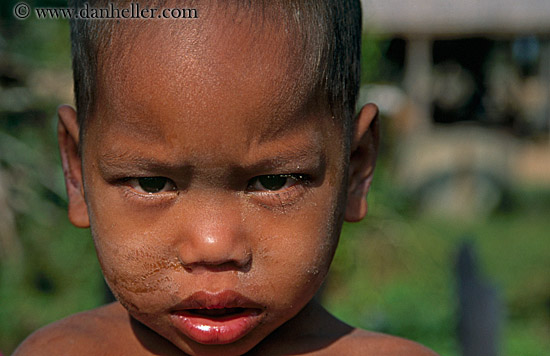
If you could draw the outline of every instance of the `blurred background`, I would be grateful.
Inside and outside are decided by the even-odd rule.
[[[376,102],[381,110],[382,142],[381,155],[369,200],[369,216],[359,224],[346,224],[332,269],[320,296],[327,308],[352,325],[406,337],[425,344],[443,355],[550,355],[550,1],[544,0],[364,0],[363,76],[360,103]],[[68,23],[64,20],[15,20],[12,10],[17,1],[0,1],[0,353],[8,354],[33,330],[72,313],[98,306],[109,300],[88,231],[72,228],[66,217],[66,199],[56,142],[56,105],[73,102]],[[66,6],[65,1],[28,0],[30,6]]]

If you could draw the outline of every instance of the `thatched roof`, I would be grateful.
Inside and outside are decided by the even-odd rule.
[[[363,5],[364,19],[364,28],[383,33],[402,35],[437,35],[441,36],[468,35],[486,35],[541,34],[550,34],[550,0],[361,0]]]

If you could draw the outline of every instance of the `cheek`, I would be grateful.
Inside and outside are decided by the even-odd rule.
[[[275,217],[267,211],[255,216],[256,221],[262,221],[255,231],[256,236],[262,236],[257,242],[256,254],[256,266],[272,291],[272,295],[281,302],[285,301],[290,304],[300,303],[302,299],[309,300],[317,290],[326,275],[337,244],[339,231],[338,216],[335,207],[337,203],[337,197],[331,199],[320,199],[324,204],[312,202],[306,206],[294,211],[290,210]],[[285,299],[281,295],[280,290],[285,290]],[[262,214],[269,215],[262,218]]]
[[[95,210],[92,218],[92,232],[98,257],[107,283],[119,301],[131,310],[139,312],[156,312],[172,300],[165,300],[175,294],[177,289],[173,279],[174,273],[181,268],[177,257],[169,253],[169,248],[160,242],[159,236],[162,236],[162,232],[149,230],[138,227],[130,221],[126,221],[109,209]]]

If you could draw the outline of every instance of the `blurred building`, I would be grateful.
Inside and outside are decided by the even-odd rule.
[[[405,187],[417,195],[421,206],[434,211],[469,216],[490,213],[501,203],[505,191],[511,184],[550,188],[550,0],[464,0],[460,1],[440,0],[362,0],[364,15],[364,27],[368,33],[375,33],[391,40],[394,48],[393,58],[401,68],[399,83],[381,86],[373,85],[366,89],[365,99],[382,103],[382,112],[389,116],[396,139],[400,144],[396,159],[398,176]]]

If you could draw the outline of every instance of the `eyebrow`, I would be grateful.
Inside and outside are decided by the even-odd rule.
[[[98,164],[100,171],[107,172],[114,170],[121,169],[121,170],[134,169],[149,171],[168,170],[182,169],[187,167],[179,162],[163,161],[156,157],[149,157],[141,155],[131,151],[124,151],[120,152],[110,152],[104,153],[99,157]]]
[[[246,172],[276,169],[293,170],[293,172],[279,172],[282,173],[300,173],[300,170],[312,170],[321,171],[325,166],[326,158],[322,148],[309,142],[306,144],[301,143],[295,146],[289,146],[289,148],[279,151],[275,154],[264,157],[261,156],[249,163],[244,163],[234,168],[236,171],[244,173]]]

